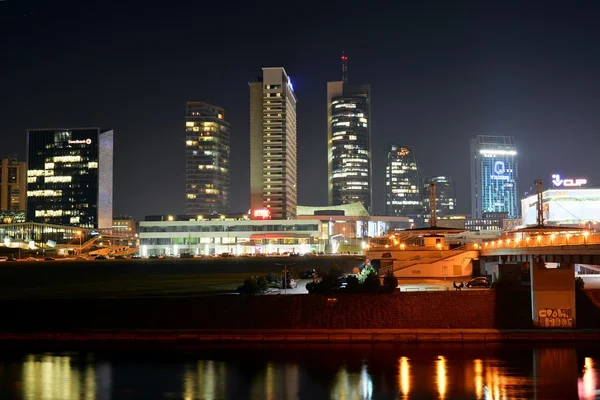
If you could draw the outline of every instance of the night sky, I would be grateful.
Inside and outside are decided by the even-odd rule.
[[[515,135],[519,153],[520,193],[526,192],[539,177],[548,185],[553,171],[600,185],[600,170],[596,161],[600,139],[600,45],[600,10],[567,2],[497,1],[469,7],[431,1],[419,7],[408,2],[327,1],[279,2],[194,2],[62,1],[0,0],[0,155],[15,155],[25,160],[26,128],[98,126],[115,129],[115,213],[141,217],[151,214],[184,213],[184,102],[189,99],[206,101],[225,108],[232,132],[232,211],[246,211],[249,206],[249,81],[261,74],[261,66],[283,66],[291,77],[298,98],[299,204],[323,206],[327,202],[326,149],[326,81],[341,80],[340,52],[344,49],[349,58],[349,83],[372,85],[372,129],[375,213],[383,213],[385,150],[388,143],[395,142],[415,147],[422,178],[436,174],[453,173],[458,185],[458,212],[470,213],[470,188],[469,139],[478,134]]]

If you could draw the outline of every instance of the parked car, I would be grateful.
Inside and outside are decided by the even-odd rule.
[[[104,255],[99,255],[95,257],[95,260],[106,260],[109,258]]]
[[[286,284],[284,288],[283,281],[282,279],[282,289],[293,289],[297,287],[297,283],[296,280],[292,279],[288,279],[287,282],[287,286]]]
[[[53,261],[56,260],[52,257],[45,257],[44,260],[47,261]]]
[[[491,282],[485,277],[477,277],[465,283],[466,288],[479,287],[483,287],[490,288],[491,286]]]
[[[315,276],[316,272],[316,270],[314,269],[308,269],[304,271],[301,276],[302,279],[311,279]]]
[[[123,255],[118,255],[113,258],[120,260],[124,260],[128,258],[127,257]]]

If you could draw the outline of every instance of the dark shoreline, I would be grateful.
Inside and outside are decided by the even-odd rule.
[[[24,332],[8,332],[0,333],[0,343],[21,342],[72,343],[164,343],[191,344],[288,344],[307,343],[315,344],[324,343],[328,344],[359,343],[363,344],[394,343],[420,344],[425,343],[525,343],[548,342],[597,342],[600,338],[600,330],[596,329],[551,330],[541,329],[509,329],[505,330],[489,329],[329,329],[274,329],[252,330],[193,330],[107,331],[53,332],[42,333]]]

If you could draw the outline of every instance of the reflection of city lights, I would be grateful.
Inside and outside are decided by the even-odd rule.
[[[477,359],[475,360],[474,361],[474,382],[476,394],[476,398],[479,399],[477,400],[482,399],[483,393],[483,377],[482,379],[483,369],[482,360],[478,359]]]
[[[438,356],[438,360],[436,362],[437,381],[438,391],[440,399],[446,398],[445,397],[447,387],[446,366],[446,360],[444,356]]]
[[[410,368],[409,361],[407,357],[401,357],[399,361],[399,376],[398,374],[399,381],[399,385],[402,395],[407,398],[409,394],[410,390]]]
[[[595,396],[597,380],[596,373],[594,369],[594,363],[592,358],[586,357],[584,361],[584,371],[582,381],[582,387],[579,388],[579,398],[587,400],[595,399]]]
[[[335,381],[332,387],[331,398],[342,399],[372,399],[373,385],[372,380],[367,370],[366,365],[363,365],[360,374],[352,373],[348,373],[345,367],[341,367],[336,376]]]

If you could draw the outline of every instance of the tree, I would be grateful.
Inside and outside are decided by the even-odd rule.
[[[390,292],[390,293],[394,292],[398,285],[398,281],[396,277],[394,275],[392,271],[388,271],[384,277],[383,280],[383,286],[386,292]]]

